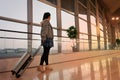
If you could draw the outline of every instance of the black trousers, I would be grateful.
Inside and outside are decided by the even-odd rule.
[[[44,65],[43,64],[45,60],[46,65],[50,64],[48,62],[49,55],[50,47],[47,47],[43,46],[44,51],[43,52],[42,56],[41,57],[40,65]]]

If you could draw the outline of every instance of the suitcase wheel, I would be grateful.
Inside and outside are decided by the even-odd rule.
[[[22,75],[16,74],[16,78],[18,78]]]
[[[15,73],[15,71],[11,71],[12,73],[13,76]]]

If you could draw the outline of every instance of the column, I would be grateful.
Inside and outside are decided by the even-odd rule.
[[[87,18],[88,22],[87,20],[88,30],[88,38],[89,50],[93,49],[92,48],[92,44],[91,33],[91,25],[90,12],[90,4],[88,0],[87,2],[87,9],[88,7],[87,12]]]
[[[78,45],[76,45],[77,47],[78,52],[80,50],[79,47],[80,43],[79,38],[79,31],[80,33],[79,28],[79,20],[78,16],[79,12],[78,7],[78,0],[75,0],[75,27],[77,28],[77,32],[78,36],[77,34],[77,40],[76,44]]]
[[[62,31],[61,18],[61,0],[57,0],[57,30],[58,42],[58,53],[61,53],[62,49],[61,50],[62,46],[61,41]]]
[[[99,21],[99,15],[98,4],[97,0],[96,1],[96,26],[97,30],[96,28],[97,34],[97,38],[98,44],[98,48],[100,51],[100,34]]]
[[[104,33],[104,48],[107,49],[106,19],[105,19],[105,14],[103,13],[103,33]],[[104,12],[104,11],[103,11]]]
[[[32,4],[32,0],[27,0],[27,16],[28,28],[27,27],[28,31],[28,53],[31,54],[32,52],[32,33],[31,35],[32,31],[32,24],[33,20],[32,7],[33,9]]]

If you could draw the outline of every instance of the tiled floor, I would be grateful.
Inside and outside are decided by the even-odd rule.
[[[13,76],[12,76],[10,72],[2,73],[0,73],[0,80],[120,80],[120,55],[118,54],[115,54],[107,56],[103,56],[92,58],[91,58],[80,60],[68,62],[56,64],[49,65],[55,70],[51,71],[47,71],[43,73],[39,72],[35,66],[35,68],[31,68],[27,69],[23,75],[19,78],[17,79]]]

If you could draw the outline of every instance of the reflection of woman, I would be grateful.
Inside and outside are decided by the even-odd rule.
[[[52,27],[50,23],[50,14],[51,13],[47,12],[45,14],[44,12],[43,21],[41,23],[41,28],[42,26],[41,33],[41,46],[42,44],[44,51],[43,49],[43,53],[41,57],[40,66],[38,68],[39,71],[44,72],[44,71],[49,69],[49,70],[53,70],[48,66],[49,64],[48,60],[50,48],[53,47],[53,31]],[[44,70],[43,65],[44,61],[46,63],[45,70]]]

